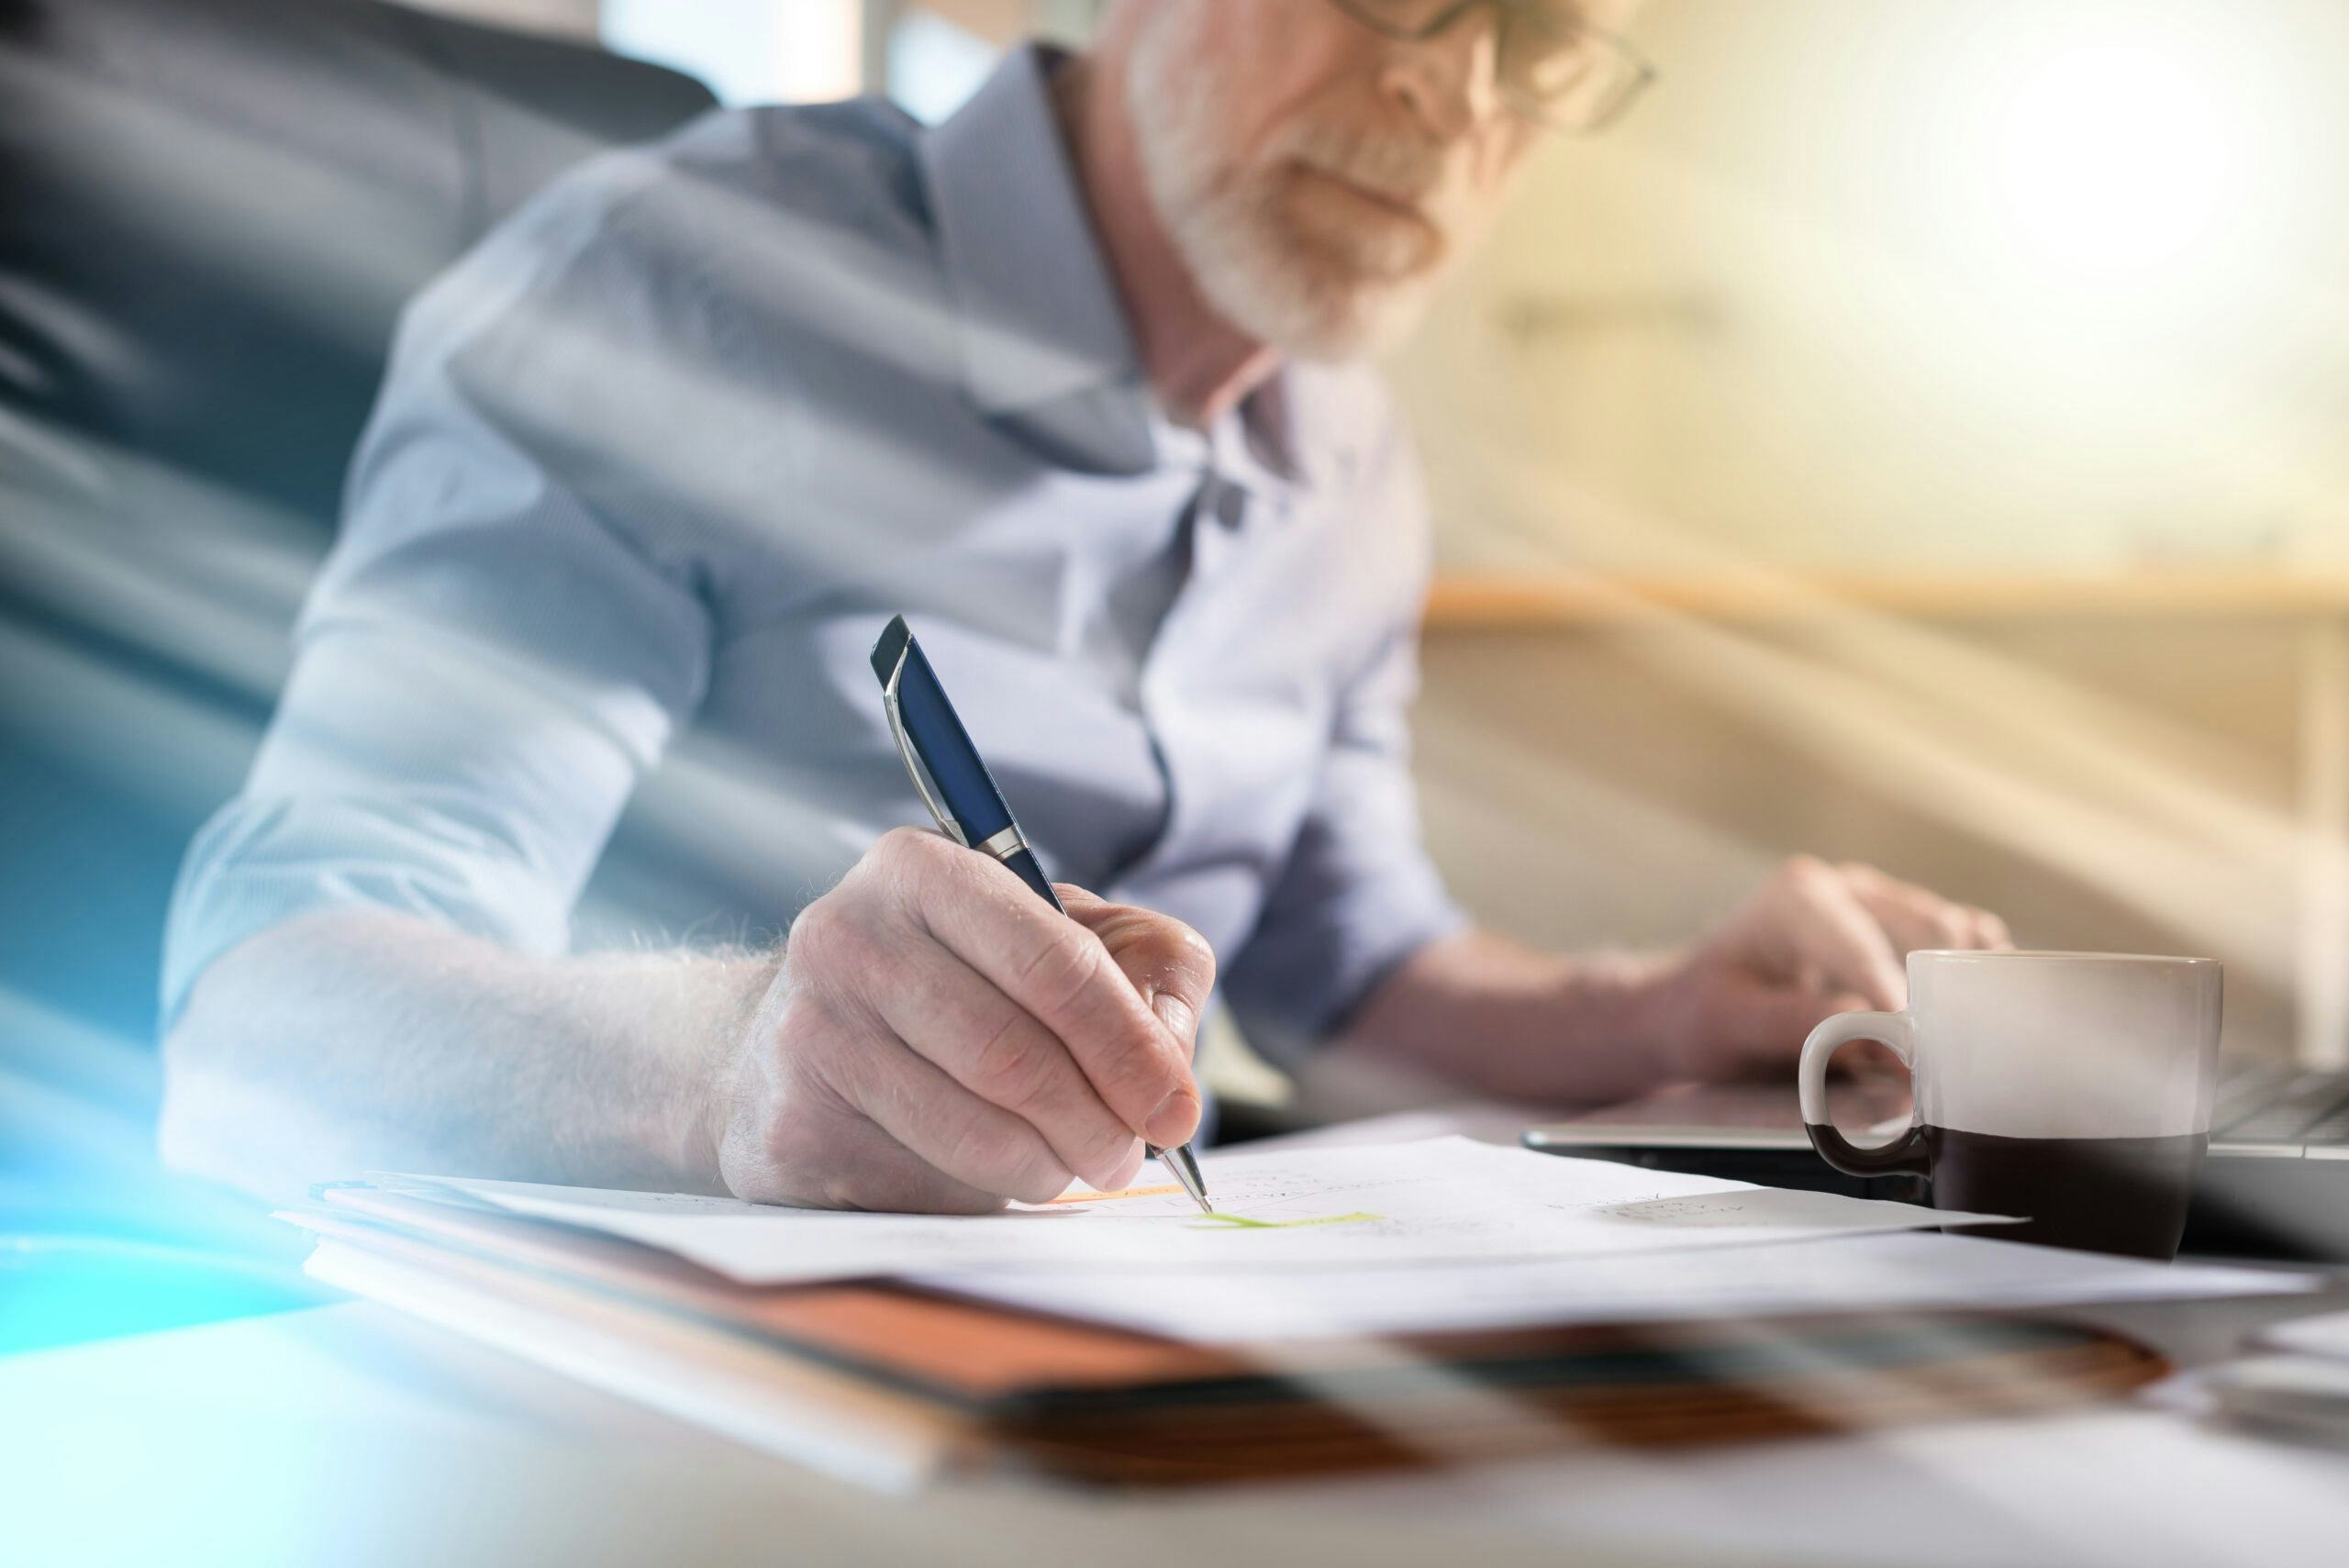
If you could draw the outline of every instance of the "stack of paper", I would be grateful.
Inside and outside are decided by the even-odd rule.
[[[976,1218],[789,1210],[718,1197],[584,1189],[496,1181],[377,1174],[377,1186],[490,1205],[512,1213],[594,1229],[668,1251],[747,1284],[947,1273],[1115,1275],[1231,1270],[1246,1273],[1619,1256],[1798,1240],[1999,1219],[1526,1152],[1447,1137],[1410,1144],[1216,1158],[1210,1182],[1216,1211],[1203,1215],[1170,1178],[1107,1195],[1078,1188],[1056,1201]]]
[[[2336,1446],[2349,1444],[2349,1313],[2333,1312],[2273,1325],[2254,1337],[2249,1356],[2208,1369],[2197,1381],[2198,1390],[2213,1412],[2250,1427]]]
[[[2173,1269],[1916,1231],[1967,1217],[1445,1140],[1212,1158],[1206,1164],[1219,1212],[1203,1216],[1170,1182],[958,1218],[793,1211],[714,1198],[406,1174],[323,1190],[321,1209],[287,1216],[321,1237],[310,1267],[318,1277],[841,1475],[894,1487],[979,1454],[1110,1480],[1182,1480],[1402,1462],[1589,1440],[1681,1441],[2106,1396],[2156,1375],[2160,1362],[2138,1347],[2077,1328],[1946,1317],[1949,1309],[2299,1289],[2299,1279],[2248,1271]]]

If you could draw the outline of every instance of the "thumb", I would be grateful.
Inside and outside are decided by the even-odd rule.
[[[1213,989],[1216,971],[1215,956],[1206,940],[1182,921],[1141,907],[1112,904],[1071,885],[1058,889],[1070,916],[1092,929],[1153,1014],[1187,1055],[1195,1052],[1198,1025]]]

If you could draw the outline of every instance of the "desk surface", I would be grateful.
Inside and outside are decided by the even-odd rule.
[[[21,1356],[0,1365],[0,1503],[11,1562],[316,1563],[929,1562],[946,1565],[1150,1560],[1153,1541],[1192,1562],[1376,1564],[1730,1562],[1834,1564],[2234,1564],[2337,1562],[2349,1540],[2349,1453],[2290,1447],[2207,1427],[2152,1406],[1666,1453],[1598,1452],[1458,1473],[1137,1497],[1066,1492],[1001,1481],[949,1485],[911,1504],[860,1493],[360,1303]],[[2249,1326],[2326,1305],[2305,1299],[2133,1308],[2096,1314],[2193,1362],[2221,1355]]]

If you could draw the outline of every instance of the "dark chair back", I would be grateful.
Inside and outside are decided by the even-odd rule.
[[[411,295],[547,180],[600,147],[659,137],[712,104],[692,79],[578,45],[508,34],[367,0],[0,0],[0,1229],[221,1237],[217,1210],[155,1177],[150,1145],[157,1077],[151,1051],[161,927],[177,862],[196,824],[238,785],[284,668],[285,632],[308,572],[332,533],[343,473],[379,384],[395,314]]]
[[[331,520],[346,461],[375,392],[395,314],[418,287],[551,176],[603,145],[656,138],[712,103],[692,79],[572,43],[506,33],[371,0],[0,0],[0,418],[86,434],[313,518]]]

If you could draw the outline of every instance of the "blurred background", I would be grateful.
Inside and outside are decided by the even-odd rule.
[[[1428,617],[1418,756],[1430,840],[1461,897],[1489,925],[1549,946],[1687,940],[1789,851],[1865,860],[2005,915],[2024,946],[2208,953],[2227,962],[2232,1050],[2349,1063],[2349,6],[2313,0],[1654,0],[1633,36],[1663,77],[1620,127],[1544,149],[1503,225],[1388,372],[1424,449],[1442,567]],[[286,660],[284,631],[332,525],[332,495],[398,302],[536,183],[601,144],[657,135],[708,101],[812,100],[884,90],[924,119],[949,114],[1016,36],[1084,37],[1094,0],[435,0],[432,19],[358,0],[209,0],[175,6],[0,0],[0,97],[29,106],[0,127],[0,1229],[21,1239],[102,1230],[148,1245],[258,1231],[239,1208],[153,1180],[157,934],[180,852],[196,824],[237,788]],[[150,261],[167,240],[182,280],[307,245],[302,286],[172,320]],[[349,85],[331,113],[252,93],[237,72],[186,64],[207,50],[323,57]],[[674,71],[540,92],[542,50],[604,50]],[[0,1345],[40,1341],[74,1307],[0,1307]],[[98,126],[146,139],[139,159],[86,161]],[[399,126],[421,117],[451,147],[402,153]],[[158,232],[92,210],[100,186]],[[302,340],[298,378],[269,345]]]

